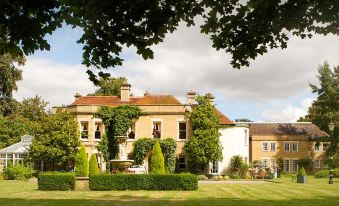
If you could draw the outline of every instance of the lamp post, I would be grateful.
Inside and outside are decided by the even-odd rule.
[[[330,150],[330,163],[329,165],[330,169],[329,180],[329,184],[333,184],[333,139],[332,141],[333,136],[333,132],[335,125],[333,122],[330,122],[328,126],[330,131],[330,137],[331,141]]]

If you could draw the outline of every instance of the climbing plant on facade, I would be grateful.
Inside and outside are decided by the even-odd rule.
[[[106,146],[101,144],[98,148],[102,153],[106,155],[106,159],[108,155],[108,160],[116,158],[119,151],[117,137],[120,136],[126,136],[127,132],[130,127],[132,123],[133,119],[138,119],[142,114],[141,109],[135,106],[125,105],[114,107],[103,106],[99,108],[95,116],[102,119],[106,129],[105,132],[107,138],[105,141],[107,145]]]
[[[162,153],[164,157],[165,165],[165,172],[171,174],[169,173],[174,173],[176,161],[176,157],[175,152],[177,147],[176,142],[173,138],[167,138],[165,139],[161,139],[160,141],[160,145]],[[134,147],[135,163],[138,164],[142,164],[142,162],[147,156],[152,149],[154,144],[155,144],[156,140],[151,138],[140,138],[134,143]]]

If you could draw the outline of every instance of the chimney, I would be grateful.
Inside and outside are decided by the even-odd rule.
[[[83,96],[79,93],[77,93],[74,95],[75,99],[77,99]]]
[[[121,98],[120,96],[121,101],[129,101],[130,95],[130,91],[131,85],[127,83],[123,84],[121,86]]]
[[[214,94],[208,93],[206,95],[207,99],[208,98],[211,105],[214,105],[214,101],[215,97],[212,95]]]
[[[191,105],[194,103],[196,96],[196,92],[190,91],[188,91],[186,96],[188,101],[188,104]]]
[[[150,96],[150,92],[149,91],[145,91],[144,96]]]

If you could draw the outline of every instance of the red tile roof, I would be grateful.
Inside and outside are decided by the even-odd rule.
[[[236,124],[232,121],[230,119],[217,109],[215,109],[215,113],[221,118],[220,120],[220,124],[223,125],[234,125]]]
[[[148,95],[150,96],[138,97],[130,97],[130,99],[128,102],[124,101],[121,101],[119,97],[115,96],[85,96],[77,98],[71,105],[99,105],[112,106],[116,106],[125,104],[140,105],[181,105],[181,104],[176,98],[171,95]]]

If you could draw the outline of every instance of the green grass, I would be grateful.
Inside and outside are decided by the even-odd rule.
[[[223,206],[232,205],[236,206],[241,205],[250,205],[267,206],[272,205],[303,206],[322,205],[320,206],[332,205],[339,205],[339,179],[335,179],[334,185],[327,184],[328,179],[316,179],[309,176],[309,183],[305,184],[292,183],[290,179],[279,179],[273,182],[250,184],[226,184],[214,183],[208,184],[200,183],[198,191],[99,191],[41,191],[37,190],[37,184],[33,182],[15,181],[0,181],[0,205],[18,205],[22,206],[39,205],[80,205],[84,206],[93,205],[122,205],[126,206],[133,205],[200,205],[221,205]]]

